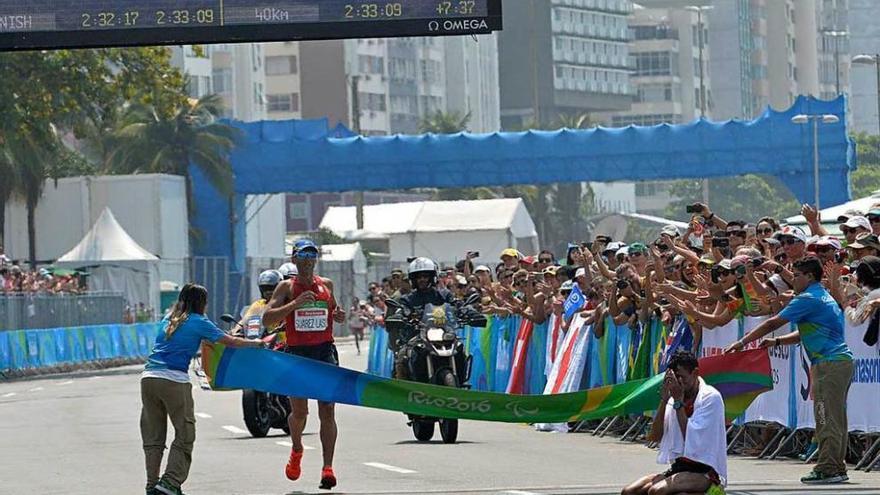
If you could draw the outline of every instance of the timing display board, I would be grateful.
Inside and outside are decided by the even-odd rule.
[[[0,51],[38,49],[177,44],[242,42],[381,37],[483,34],[502,29],[501,0],[460,0],[448,1],[426,0],[370,1],[344,0],[14,0],[0,0]]]

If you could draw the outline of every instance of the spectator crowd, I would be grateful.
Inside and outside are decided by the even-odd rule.
[[[864,322],[880,303],[869,303],[880,296],[880,270],[880,203],[866,212],[850,211],[837,219],[842,238],[828,234],[816,210],[806,204],[801,211],[807,221],[806,229],[792,225],[783,225],[776,219],[767,216],[753,223],[724,219],[699,202],[688,208],[694,212],[686,230],[667,224],[656,239],[628,244],[600,235],[590,242],[570,243],[561,259],[548,249],[529,256],[512,248],[502,250],[498,264],[493,267],[471,263],[476,253],[469,253],[454,266],[441,268],[438,285],[461,299],[476,291],[481,295],[483,313],[505,316],[518,315],[541,324],[553,314],[562,315],[564,303],[575,286],[584,295],[581,312],[594,326],[599,337],[607,315],[618,325],[643,323],[653,316],[668,322],[681,315],[687,318],[694,337],[694,353],[699,348],[702,331],[723,326],[738,316],[769,316],[777,314],[795,297],[795,267],[806,262],[822,267],[821,283],[853,322]],[[398,298],[413,290],[404,272],[397,269],[379,283],[370,283],[367,300],[354,302],[352,311],[362,312],[369,324],[381,323],[385,298]]]

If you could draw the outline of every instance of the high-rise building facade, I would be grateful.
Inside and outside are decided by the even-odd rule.
[[[301,118],[301,93],[299,59],[299,42],[294,42],[265,43],[266,110],[268,119],[275,120],[297,119]]]
[[[636,93],[630,110],[611,114],[603,120],[616,127],[632,124],[639,125],[653,125],[661,123],[678,123],[689,122],[699,117],[704,109],[706,117],[712,114],[712,82],[708,65],[711,55],[706,39],[711,27],[707,19],[692,11],[678,8],[637,8],[629,19],[630,39],[630,65],[635,69],[630,76],[630,84]],[[701,103],[701,90],[706,99],[705,103]],[[700,44],[702,28],[702,51]],[[700,72],[700,62],[704,68]]]
[[[550,126],[564,114],[579,114],[627,109],[632,101],[632,89],[629,82],[628,31],[627,18],[634,8],[629,0],[529,0],[505,3],[504,20],[505,28],[499,35],[501,110],[502,125],[509,130],[536,123]]]
[[[446,79],[446,101],[448,111],[470,116],[468,126],[470,132],[485,133],[500,131],[500,113],[498,59],[498,40],[497,33],[472,37],[450,37],[444,38],[446,49],[445,75]]]
[[[851,82],[851,91],[849,104],[850,110],[850,121],[854,132],[867,132],[873,134],[880,134],[880,115],[878,115],[878,99],[880,95],[876,67],[861,65],[853,65],[850,72]],[[880,2],[873,0],[848,0],[848,12],[849,48],[852,56],[863,54],[874,56],[880,53]]]

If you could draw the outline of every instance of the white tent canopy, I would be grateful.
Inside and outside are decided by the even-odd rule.
[[[477,262],[496,262],[500,252],[507,247],[513,247],[528,253],[534,253],[537,248],[537,235],[534,224],[521,198],[498,199],[467,201],[429,201],[364,206],[364,227],[361,231],[356,228],[356,207],[330,207],[319,225],[346,239],[363,238],[363,233],[370,233],[371,238],[387,238],[389,242],[390,261],[402,262],[411,256],[427,256],[441,262],[452,262],[463,258],[466,251],[479,251],[481,255]]]
[[[77,245],[57,260],[56,266],[86,271],[90,274],[89,283],[90,290],[122,292],[132,306],[142,303],[149,308],[159,309],[159,258],[150,253],[133,240],[117,221],[109,208],[105,208],[90,230]]]

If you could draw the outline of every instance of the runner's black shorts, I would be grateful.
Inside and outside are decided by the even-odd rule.
[[[705,475],[711,482],[720,486],[721,482],[720,477],[713,467],[684,457],[680,457],[675,460],[670,468],[661,475],[666,479],[675,474],[685,472]]]
[[[331,342],[314,345],[292,346],[285,347],[284,352],[294,355],[327,363],[335,366],[339,366],[339,361],[338,352],[335,345]]]

